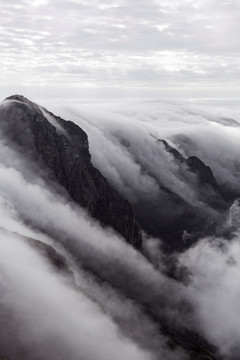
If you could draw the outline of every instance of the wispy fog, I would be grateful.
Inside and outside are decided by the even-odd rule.
[[[1,277],[0,286],[1,292],[0,309],[1,324],[3,328],[0,339],[1,354],[10,358],[25,359],[42,359],[46,358],[59,359],[104,359],[109,358],[122,359],[122,356],[132,359],[151,359],[151,355],[139,348],[120,334],[118,329],[110,317],[106,314],[80,290],[73,287],[69,280],[55,273],[46,260],[29,247],[19,236],[1,231],[0,238],[1,257],[0,264]]]
[[[36,166],[16,152],[2,137],[0,143],[0,318],[2,330],[0,336],[0,355],[8,359],[96,360],[120,359],[139,360],[174,360],[189,359],[188,353],[173,339],[170,347],[168,337],[160,331],[159,323],[164,323],[178,333],[198,334],[207,342],[215,346],[224,359],[238,359],[240,336],[239,279],[240,275],[239,208],[239,202],[224,211],[222,229],[234,228],[235,233],[231,240],[227,240],[221,235],[203,238],[182,253],[171,257],[179,277],[167,277],[167,256],[161,249],[162,239],[144,236],[143,253],[136,251],[111,229],[103,228],[84,210],[69,200],[68,196],[50,181]],[[88,133],[92,163],[105,175],[109,182],[135,205],[140,199],[149,202],[161,197],[162,188],[166,186],[188,203],[214,216],[216,211],[204,201],[199,192],[195,176],[186,169],[182,169],[175,159],[158,140],[164,139],[185,157],[195,155],[211,168],[218,183],[225,188],[235,192],[239,191],[239,173],[238,146],[240,138],[239,122],[240,117],[236,110],[218,110],[207,107],[154,102],[140,104],[136,103],[115,103],[92,106],[82,106],[58,110],[57,114],[78,124]],[[65,261],[65,270],[57,269],[52,259],[34,245],[38,241],[51,248]]]
[[[65,108],[58,111],[64,116],[76,122],[88,133],[93,164],[99,168],[114,186],[133,203],[140,197],[153,198],[159,193],[159,183],[168,184],[168,187],[185,198],[189,202],[200,201],[197,187],[193,180],[186,182],[172,156],[166,152],[164,148],[157,143],[156,139],[164,139],[184,156],[198,156],[205,164],[211,168],[218,183],[222,188],[239,194],[239,175],[240,164],[238,154],[239,150],[240,132],[239,123],[240,119],[239,112],[230,106],[226,107],[220,107],[162,102],[144,102],[143,103],[133,102],[101,104],[96,104],[95,107],[86,105]],[[220,353],[226,358],[238,358],[240,337],[239,316],[239,286],[238,282],[240,267],[238,259],[239,255],[239,237],[237,229],[239,225],[239,205],[237,201],[226,213],[221,226],[226,229],[233,226],[237,232],[231,241],[219,236],[202,239],[182,255],[175,258],[180,269],[184,269],[186,276],[181,291],[174,289],[179,293],[193,306],[193,313],[186,315],[188,326],[193,328],[218,348]],[[164,270],[163,257],[161,250],[161,241],[157,239],[148,239],[146,251],[152,262],[157,267]]]
[[[183,103],[156,101],[147,101],[140,103],[135,101],[115,102],[104,104],[74,106],[66,108],[58,108],[58,112],[67,118],[71,119],[81,126],[88,134],[93,163],[110,179],[119,190],[134,193],[138,191],[154,194],[157,188],[156,179],[168,184],[176,191],[183,193],[186,199],[193,200],[194,194],[190,184],[183,183],[176,164],[172,161],[171,156],[154,140],[159,139],[166,139],[184,155],[196,155],[211,168],[218,182],[239,190],[238,171],[238,148],[240,133],[240,116],[238,110],[230,107],[195,105],[188,103]],[[141,172],[141,164],[150,171],[145,174]]]
[[[189,284],[186,290],[187,296],[194,305],[197,328],[213,343],[219,348],[221,353],[227,358],[238,358],[240,349],[239,350],[240,329],[239,325],[240,315],[239,297],[240,295],[239,283],[240,269],[240,249],[239,234],[237,233],[234,239],[230,242],[223,239],[203,239],[195,246],[180,257],[180,264],[186,266],[190,273]]]
[[[47,186],[40,173],[29,175],[26,170],[31,168],[31,163],[27,163],[5,144],[0,145],[5,152],[0,168],[0,197],[1,209],[0,228],[0,241],[1,255],[0,259],[1,291],[4,295],[0,302],[0,317],[5,330],[0,339],[1,354],[7,358],[32,359],[44,359],[50,357],[54,359],[123,359],[157,359],[160,355],[167,359],[186,359],[187,355],[180,349],[170,350],[166,340],[151,317],[145,315],[140,306],[149,307],[153,304],[153,311],[160,316],[161,312],[156,306],[164,296],[165,279],[145,258],[110,230],[104,230],[81,209]],[[39,254],[33,246],[35,239],[50,245],[65,258],[70,274],[60,275],[43,255]],[[14,153],[15,159],[10,167],[9,160]],[[147,293],[155,294],[155,300],[150,299]],[[32,239],[29,244],[25,237]]]

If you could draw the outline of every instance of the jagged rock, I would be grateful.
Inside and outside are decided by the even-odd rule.
[[[220,194],[220,189],[218,184],[216,180],[210,167],[208,166],[196,156],[191,156],[186,159],[186,162],[190,170],[198,176],[199,183],[202,185],[206,185],[211,186],[214,191],[215,189],[215,192]]]
[[[66,260],[64,256],[63,256],[54,248],[50,245],[42,242],[36,239],[33,239],[28,237],[24,237],[22,236],[23,239],[27,241],[30,246],[34,248],[48,259],[51,264],[59,271],[63,272],[73,277],[73,274],[68,265]]]
[[[7,99],[0,108],[0,128],[8,138],[26,154],[43,166],[49,169],[56,181],[66,189],[72,199],[84,207],[103,224],[111,226],[121,234],[132,244],[140,249],[141,244],[141,236],[134,216],[129,203],[120,196],[108,183],[101,173],[92,166],[88,146],[87,134],[75,124],[57,117],[21,96],[16,95]],[[37,242],[31,244],[45,254],[54,266],[61,270],[67,271],[67,265],[64,259],[52,248]],[[154,312],[160,313],[160,299],[153,294],[148,295],[148,288],[145,283],[143,299],[141,305],[146,307],[148,313],[160,322],[161,316],[156,317]],[[139,287],[131,286],[131,278],[126,270],[125,274],[120,273],[118,288],[123,291],[125,286],[124,281],[129,279],[129,289],[126,288],[126,294],[135,301],[139,299],[138,292],[144,279],[139,279]],[[180,336],[174,329],[173,333],[176,337],[176,342],[181,344],[189,335]],[[177,204],[181,199],[167,189],[163,190]],[[182,213],[178,216],[182,220],[182,216],[190,216],[185,209],[180,209]],[[169,223],[165,222],[166,229],[171,232],[170,237],[174,234]],[[184,347],[189,351],[193,351],[187,343]],[[150,209],[148,216],[152,216]],[[155,306],[152,311],[151,304]]]
[[[187,202],[181,193],[177,193],[169,186],[161,183],[161,178],[157,178],[141,163],[138,165],[142,166],[142,171],[155,179],[159,186],[159,194],[153,198],[146,199],[139,194],[137,202],[133,203],[133,208],[140,224],[147,233],[155,237],[161,237],[164,243],[164,248],[169,251],[178,251],[192,245],[199,237],[212,234],[217,225],[219,219],[218,214],[225,211],[229,205],[226,201],[210,167],[208,166],[196,156],[187,156],[174,147],[166,140],[155,138],[156,144],[159,144],[159,152],[165,151],[171,155],[172,159],[178,167],[179,171],[179,176],[189,189],[193,189],[199,203],[191,202]]]
[[[220,208],[224,207],[224,201],[221,190],[218,184],[210,167],[206,165],[203,161],[196,156],[185,157],[176,149],[170,146],[166,140],[158,140],[163,144],[167,152],[168,152],[174,157],[175,161],[177,161],[186,168],[182,171],[187,169],[196,176],[197,185],[199,192],[199,198],[204,202],[216,208],[220,207]],[[185,170],[186,183],[188,182],[188,175]]]
[[[141,247],[141,234],[129,202],[122,197],[117,191],[112,188],[104,177],[91,163],[91,158],[88,147],[88,139],[86,134],[82,129],[72,122],[56,117],[45,109],[41,108],[24,97],[19,95],[15,95],[7,98],[0,106],[0,129],[25,155],[31,157],[34,161],[38,161],[41,166],[49,170],[57,182],[65,188],[73,200],[88,210],[91,215],[101,222],[101,224],[111,227],[121,234],[128,242],[137,248]]]
[[[173,157],[177,160],[181,162],[185,162],[185,159],[183,155],[176,149],[169,145],[169,144],[166,140],[162,139],[157,139],[158,142],[164,145],[165,148],[167,152],[168,152],[173,155]]]

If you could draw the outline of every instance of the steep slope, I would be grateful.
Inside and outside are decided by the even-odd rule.
[[[166,195],[166,201],[169,205],[170,220],[167,227],[164,223],[160,225],[159,232],[167,240],[168,246],[171,250],[180,249],[192,244],[197,238],[211,234],[215,231],[222,213],[228,209],[229,205],[224,196],[223,192],[218,184],[210,167],[196,156],[185,157],[175,148],[170,145],[166,140],[157,140],[158,143],[163,145],[165,149],[172,157],[174,162],[179,168],[179,173],[185,184],[193,187],[200,205],[197,206],[193,203],[188,203],[178,194],[174,193],[167,188],[162,189]],[[175,207],[175,213],[171,210]],[[161,213],[158,213],[158,217],[161,217]]]
[[[59,118],[21,96],[14,96],[7,99],[0,107],[0,119],[1,129],[7,137],[17,148],[20,152],[24,152],[26,156],[35,160],[37,166],[43,166],[43,173],[47,173],[46,178],[50,176],[65,189],[74,200],[86,208],[96,218],[103,224],[110,225],[125,237],[130,243],[139,248],[141,237],[129,205],[119,194],[110,187],[105,179],[91,164],[91,159],[88,149],[88,142],[86,134],[77,126],[71,122]],[[110,284],[124,296],[139,304],[150,317],[152,322],[156,322],[162,326],[162,330],[170,341],[172,347],[180,345],[190,354],[192,359],[201,358],[213,359],[215,357],[204,350],[213,348],[196,334],[189,331],[179,329],[171,324],[162,312],[164,312],[164,303],[170,303],[167,295],[168,289],[164,287],[157,274],[147,267],[139,268],[135,275],[134,260],[147,261],[130,247],[126,245],[126,251],[120,252],[118,246],[109,252],[109,259],[102,259],[102,253],[96,251],[95,258],[92,256],[94,247],[85,249],[77,246],[82,228],[82,223],[81,227],[77,228],[76,241],[72,240],[69,233],[68,244],[72,243],[71,251],[81,262],[84,257],[85,269],[95,276],[104,283],[104,292],[106,283]],[[55,249],[28,237],[28,242],[48,259],[58,272],[69,271],[66,259],[59,255]],[[59,216],[60,203],[58,208],[50,212],[58,215],[53,219],[50,214],[46,215],[47,219],[43,226],[44,230],[48,235],[48,225],[53,228],[66,220]],[[60,226],[56,238],[61,239],[61,235],[65,229]],[[128,262],[124,263],[124,259],[132,251],[134,255]],[[21,202],[21,206],[28,208],[29,198],[25,196],[26,202]],[[107,245],[114,243],[112,235],[105,232],[104,237],[110,236],[111,242]],[[49,206],[45,204],[43,213],[38,212],[37,217],[41,216]],[[89,225],[95,233],[97,228],[89,221]],[[98,245],[101,238],[98,233],[97,238]],[[30,224],[35,225],[34,221],[29,220]],[[166,221],[166,227],[170,228],[169,223]],[[171,306],[176,307],[175,300]],[[36,200],[34,195],[33,198],[34,206]],[[151,208],[148,213],[151,217]],[[168,192],[173,198],[174,194]],[[37,175],[35,181],[39,181]]]
[[[137,248],[141,247],[141,235],[130,205],[117,191],[113,189],[99,171],[92,166],[90,154],[88,148],[88,139],[86,133],[71,121],[67,121],[55,116],[22,96],[18,95],[7,97],[0,107],[0,129],[7,137],[12,142],[26,155],[39,162],[40,165],[53,176],[58,183],[64,187],[74,201],[88,210],[90,214],[103,224],[111,227],[121,234],[127,241]]]
[[[160,237],[163,241],[164,248],[170,252],[182,250],[190,246],[198,239],[207,235],[212,235],[221,221],[223,215],[228,208],[229,204],[216,180],[212,171],[203,161],[196,156],[185,156],[169,141],[159,139],[152,135],[149,141],[149,147],[146,151],[152,152],[152,160],[150,154],[148,162],[142,154],[144,151],[144,143],[137,148],[134,142],[122,136],[115,135],[121,145],[130,155],[141,170],[141,174],[147,177],[153,182],[155,186],[154,195],[150,195],[152,190],[146,191],[138,191],[136,186],[135,197],[127,197],[132,204],[135,213],[139,222],[144,230],[150,235],[154,237]]]
[[[195,155],[192,157],[196,158],[197,157],[199,153],[198,144],[194,141],[188,136],[184,134],[178,134],[172,137],[172,141],[183,151],[191,158],[192,156],[189,155]],[[220,188],[220,190],[221,194],[225,201],[229,203],[233,202],[236,198],[239,198],[240,194],[238,187],[234,187],[229,183],[222,182],[218,188]],[[239,167],[239,163],[237,158],[231,160],[234,164],[234,168],[238,171]]]
[[[174,158],[175,162],[179,164],[181,173],[188,184],[191,181],[195,183],[195,189],[197,190],[199,199],[203,202],[209,205],[213,208],[220,210],[226,208],[225,200],[223,197],[222,192],[218,184],[210,167],[206,165],[203,161],[196,156],[185,157],[176,149],[169,145],[166,140],[157,140],[163,144],[167,152],[171,154]],[[191,174],[194,175],[194,179],[191,178]]]

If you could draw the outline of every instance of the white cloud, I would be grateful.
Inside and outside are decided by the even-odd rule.
[[[13,351],[12,356],[20,348],[32,353],[32,345],[39,359],[46,359],[50,351],[54,359],[75,359],[79,354],[88,359],[122,358],[152,360],[163,358],[169,360],[186,358],[185,353],[169,351],[165,338],[159,333],[155,324],[142,309],[146,307],[158,320],[167,315],[174,329],[179,325],[201,333],[205,338],[217,346],[226,358],[232,354],[238,358],[240,333],[239,326],[239,265],[240,249],[238,232],[233,241],[227,243],[224,239],[204,239],[181,256],[179,262],[190,271],[188,284],[184,285],[166,277],[149,263],[144,257],[110,230],[101,228],[83,210],[49,188],[41,177],[41,171],[16,154],[1,138],[0,148],[0,291],[5,295],[0,298],[0,321],[9,332],[0,335],[0,348]],[[142,101],[108,103],[84,105],[65,110],[68,118],[78,123],[88,132],[93,161],[121,191],[138,192],[148,196],[158,191],[158,179],[165,181],[169,187],[191,201],[195,200],[194,185],[184,183],[172,158],[156,145],[155,138],[170,138],[174,142],[174,135],[181,133],[194,140],[193,147],[184,149],[186,153],[192,151],[212,167],[218,180],[239,188],[239,166],[240,116],[237,110],[191,105],[174,102]],[[50,243],[63,253],[75,276],[76,288],[64,277],[56,274],[45,259],[24,243],[17,234],[9,234],[9,230]],[[159,269],[163,268],[158,239],[151,239],[145,246],[148,255]],[[13,347],[9,348],[5,336],[14,333]],[[239,218],[239,207],[231,209],[231,216]],[[151,170],[149,175],[140,168],[141,162]],[[91,270],[91,274],[83,270],[82,264]],[[193,306],[190,311],[185,302]],[[6,317],[6,311],[14,316]],[[24,332],[17,331],[24,328]]]
[[[207,338],[220,349],[220,353],[222,354],[224,359],[234,358],[238,358],[239,350],[240,327],[239,329],[240,311],[239,301],[240,297],[239,283],[240,269],[239,258],[240,252],[239,235],[238,233],[233,241],[226,241],[222,239],[205,239],[201,241],[194,247],[188,251],[180,258],[180,264],[186,266],[190,274],[189,284],[186,289],[187,296],[193,304],[195,309],[195,321],[198,331],[204,333]]]
[[[167,360],[186,359],[186,354],[178,349],[170,351],[165,338],[159,333],[155,324],[136,303],[144,306],[148,304],[148,292],[154,293],[155,311],[160,317],[162,310],[158,305],[165,293],[164,279],[144,257],[109,229],[104,229],[89,216],[85,211],[58,194],[41,179],[41,174],[31,162],[27,162],[0,140],[0,167],[0,289],[3,294],[0,301],[0,319],[6,331],[0,337],[1,355],[8,357],[17,357],[24,352],[20,359],[44,359],[50,355],[54,359],[75,359],[80,356],[86,359],[122,359],[123,356],[130,359],[153,360],[162,357]],[[60,249],[74,275],[76,284],[63,276],[55,273],[46,260],[27,245],[18,234],[49,243],[55,248]],[[9,318],[5,315],[10,312],[13,316]],[[83,271],[82,265],[91,271]]]
[[[238,91],[235,80],[239,73],[238,61],[240,48],[235,35],[239,32],[239,19],[240,8],[238,2],[210,1],[150,1],[146,3],[141,0],[134,2],[119,0],[110,3],[106,1],[53,1],[38,0],[34,2],[24,1],[12,1],[7,3],[2,0],[0,4],[1,28],[0,34],[1,54],[0,64],[2,69],[0,80],[3,85],[0,90],[3,97],[9,95],[3,83],[9,84],[9,90],[15,93],[21,90],[20,84],[26,92],[29,85],[41,98],[40,87],[50,92],[52,97],[66,97],[72,87],[89,89],[92,97],[97,95],[91,90],[92,86],[99,88],[99,92],[110,87],[117,88],[115,94],[125,90],[125,96],[130,96],[126,93],[134,94],[136,86],[143,94],[150,96],[146,86],[154,91],[161,87],[172,97],[171,90],[185,85],[197,92],[197,87],[201,86],[207,91],[209,86],[234,88]],[[57,93],[48,87],[62,87],[60,79],[64,82],[66,89]],[[75,88],[74,93],[76,99],[79,95]],[[92,53],[89,57],[85,57],[85,53]],[[177,89],[177,94],[181,97],[181,92]],[[154,70],[155,76],[150,76]]]

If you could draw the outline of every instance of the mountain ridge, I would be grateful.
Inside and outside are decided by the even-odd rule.
[[[47,110],[37,105],[20,95],[13,95],[6,99],[0,109],[0,128],[12,144],[25,153],[26,157],[36,160],[38,165],[49,171],[54,179],[65,189],[71,199],[84,208],[104,226],[110,226],[125,238],[129,244],[133,245],[137,250],[141,250],[141,232],[129,203],[115,190],[109,185],[107,180],[92,164],[87,135],[82,129],[72,122],[56,116]],[[119,266],[113,261],[106,271],[113,272],[115,268],[123,271],[118,271],[119,279],[114,285],[122,294],[140,304],[150,316],[152,320],[160,325],[162,332],[166,334],[174,346],[179,345],[186,349],[193,359],[215,359],[214,355],[203,349],[211,350],[211,346],[202,339],[196,333],[183,329],[174,328],[168,324],[168,319],[164,322],[162,311],[163,302],[168,298],[164,287],[162,295],[161,283],[159,283],[155,293],[151,292],[152,288],[147,286],[151,279],[138,278],[135,282],[132,272]],[[67,264],[52,248],[35,243],[36,247],[52,262],[55,267],[61,266],[64,270]],[[113,279],[114,275],[103,277],[104,282]],[[98,276],[98,267],[96,266],[94,275]],[[145,293],[139,298],[141,294],[140,288]],[[201,167],[207,166],[201,163]],[[153,213],[149,212],[150,218]]]
[[[103,225],[112,227],[131,244],[138,249],[141,247],[141,235],[140,230],[130,205],[116,190],[112,188],[102,174],[91,164],[91,156],[89,152],[87,135],[82,129],[72,122],[62,119],[43,109],[23,96],[21,95],[12,95],[4,100],[0,110],[0,129],[6,135],[8,139],[26,153],[27,156],[34,157],[42,167],[46,167],[52,174],[58,183],[63,186],[73,200],[88,211],[95,218]],[[47,113],[51,119],[52,123],[43,115]],[[60,130],[55,126],[53,124],[59,124]]]

